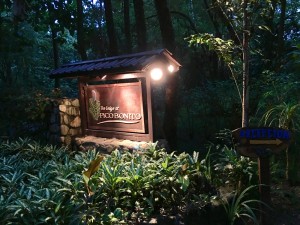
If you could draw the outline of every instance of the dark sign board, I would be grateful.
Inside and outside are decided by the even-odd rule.
[[[272,153],[278,153],[284,149],[288,147],[290,139],[291,139],[291,135],[290,131],[285,129],[280,128],[262,127],[250,128],[241,128],[237,129],[232,132],[235,144],[236,144],[236,149],[243,155],[249,157],[257,157],[265,155],[268,155]]]
[[[86,105],[87,125],[87,129],[124,132],[139,133],[145,133],[145,119],[143,106],[142,87],[141,80],[136,82],[104,84],[90,85],[86,86]]]

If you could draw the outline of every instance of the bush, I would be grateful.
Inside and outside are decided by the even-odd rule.
[[[7,136],[11,140],[12,140],[18,137],[28,137],[28,136],[41,138],[44,137],[48,128],[47,125],[47,121],[45,109],[50,104],[52,99],[60,95],[60,90],[54,90],[49,94],[46,92],[40,90],[30,89],[14,89],[4,88],[0,90],[0,102],[3,107],[3,110],[0,109],[0,136]]]
[[[7,224],[128,224],[139,221],[162,212],[171,213],[178,213],[179,209],[183,208],[198,196],[197,201],[202,201],[203,207],[210,203],[209,199],[215,194],[214,190],[201,171],[201,166],[196,153],[192,156],[185,153],[177,155],[173,153],[169,154],[162,150],[156,150],[154,145],[150,151],[143,154],[115,151],[109,156],[97,161],[100,157],[96,151],[70,153],[66,149],[41,145],[28,139],[20,139],[10,144],[5,142],[0,144],[0,168],[1,172],[0,183],[0,221]],[[86,173],[93,167],[93,173]],[[83,180],[83,172],[87,176]]]

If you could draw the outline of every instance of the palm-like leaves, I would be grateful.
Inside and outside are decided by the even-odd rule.
[[[283,102],[283,103],[276,106],[275,106],[267,111],[263,116],[261,122],[265,125],[270,126],[274,125],[283,128],[288,129],[295,133],[300,131],[300,103],[293,104],[291,103],[287,103]],[[287,147],[286,152],[286,179],[291,181],[291,173],[290,175],[291,170],[297,170],[297,168],[290,169],[291,165],[290,160],[291,162],[291,158],[297,158],[295,157],[291,157],[291,153]],[[291,145],[291,146],[295,145],[295,143],[293,139]],[[296,165],[296,163],[293,164]]]
[[[264,203],[258,200],[252,199],[247,199],[247,197],[249,193],[255,186],[250,186],[244,190],[239,194],[240,193],[235,193],[233,197],[230,201],[226,200],[225,199],[223,205],[227,214],[230,225],[233,225],[238,218],[242,219],[242,220],[246,218],[249,219],[256,224],[259,224],[255,213],[258,209],[257,206]]]
[[[270,126],[274,125],[282,128],[294,130],[298,130],[299,129],[300,121],[300,105],[299,103],[295,104],[290,104],[283,102],[283,103],[273,107],[266,112],[265,113],[262,118],[260,122],[262,124],[266,126]]]

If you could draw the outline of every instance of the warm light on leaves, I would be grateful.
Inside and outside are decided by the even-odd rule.
[[[85,184],[87,187],[89,191],[90,194],[90,191],[88,187],[88,183],[92,175],[96,173],[100,166],[100,163],[103,161],[104,157],[105,156],[96,156],[98,157],[94,160],[90,162],[92,163],[89,164],[88,170],[84,171],[83,173],[83,177]]]

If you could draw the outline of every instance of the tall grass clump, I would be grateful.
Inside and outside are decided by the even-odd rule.
[[[256,215],[259,210],[260,205],[264,203],[259,200],[254,199],[250,198],[249,200],[250,191],[251,192],[253,188],[258,187],[256,186],[249,186],[241,192],[235,192],[233,196],[230,200],[226,199],[223,201],[223,205],[227,215],[228,224],[232,225],[236,224],[238,220],[243,222],[243,224],[249,224],[250,221],[255,224],[259,225],[259,222]]]

